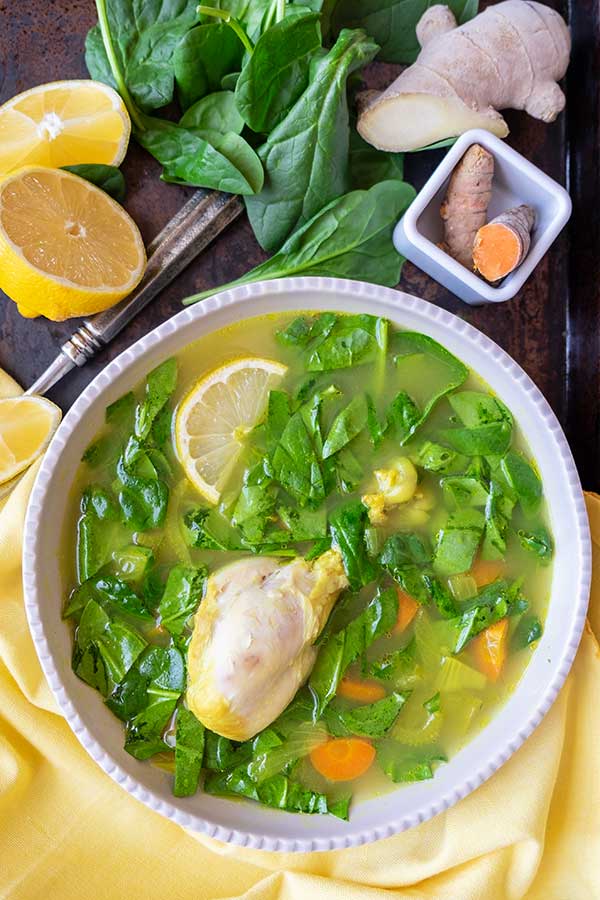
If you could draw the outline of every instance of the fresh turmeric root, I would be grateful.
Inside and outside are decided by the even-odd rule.
[[[486,221],[488,208],[492,192],[492,183],[494,172],[494,160],[492,155],[478,144],[473,144],[464,155],[452,174],[446,195],[439,211],[444,223],[444,241],[441,247],[460,263],[469,269],[473,269],[473,248],[476,235]]]
[[[508,210],[478,229],[473,246],[473,261],[476,269],[488,282],[495,282],[505,277],[517,268],[529,252],[531,240],[531,231],[535,222],[535,212],[529,205],[522,205]]]

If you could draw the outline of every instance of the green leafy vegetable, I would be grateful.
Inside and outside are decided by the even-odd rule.
[[[181,652],[174,647],[149,646],[136,660],[122,680],[116,686],[105,704],[123,721],[134,718],[144,710],[156,697],[175,702],[185,689],[185,664]]]
[[[395,63],[414,63],[420,49],[416,36],[416,26],[421,16],[430,4],[425,2],[410,2],[410,0],[332,0],[330,14],[332,28],[335,34],[340,28],[351,27],[363,27],[381,46],[379,60]],[[448,0],[447,4],[455,14],[460,25],[476,15],[478,7],[478,0]]]
[[[379,738],[386,734],[393,725],[410,693],[393,692],[380,700],[373,703],[354,707],[344,707],[337,703],[330,703],[326,711],[326,722],[331,733],[336,736],[345,736],[351,734],[375,738]]]
[[[237,36],[226,24],[214,23],[198,25],[187,32],[178,44],[173,57],[173,71],[177,87],[178,96],[182,107],[189,111],[197,101],[220,90],[224,76],[240,68],[243,54],[243,48]],[[197,127],[193,121],[181,122],[188,127]],[[217,129],[229,131],[237,129]]]
[[[175,772],[173,792],[176,797],[192,796],[197,791],[203,759],[205,728],[188,709],[181,707],[177,711],[176,723]]]
[[[320,463],[301,411],[297,411],[289,420],[272,457],[273,476],[301,506],[309,505],[317,505],[325,499],[325,490]]]
[[[316,63],[309,85],[285,117],[270,133],[258,154],[265,168],[265,184],[260,194],[246,200],[246,207],[255,236],[265,250],[279,251],[288,236],[322,210],[325,204],[344,193],[348,186],[347,164],[349,139],[349,120],[345,87],[349,74],[372,59],[379,47],[362,31],[343,31],[332,49]]]
[[[90,182],[103,190],[120,203],[124,201],[126,193],[126,186],[124,177],[120,169],[112,165],[96,164],[80,164],[76,165],[63,166],[62,168]]]
[[[479,510],[471,508],[462,508],[450,514],[439,533],[434,558],[434,568],[437,574],[446,576],[468,571],[471,567],[482,536],[485,522],[484,516]]]
[[[219,290],[264,279],[270,279],[295,275],[324,275],[349,278],[391,286],[398,283],[404,259],[395,250],[391,238],[394,225],[415,196],[413,188],[402,182],[383,182],[366,191],[354,191],[335,200],[325,207],[300,229],[290,236],[278,253],[237,280],[219,288]],[[189,305],[215,293],[214,288],[185,298],[184,305]]]
[[[386,739],[377,744],[377,759],[385,774],[395,783],[408,783],[428,780],[434,777],[434,764],[447,761],[445,756],[440,751],[421,751],[409,750],[392,739]]]
[[[353,126],[350,133],[349,154],[350,181],[352,189],[362,189],[367,190],[379,182],[389,180],[403,180],[404,168],[403,162],[404,158],[402,153],[389,153],[377,150],[363,139]]]
[[[223,134],[230,132],[240,135],[244,126],[244,122],[236,106],[234,92],[224,90],[210,94],[194,103],[185,113],[179,123],[182,127],[202,131],[217,131]]]
[[[461,465],[461,458],[454,450],[432,441],[428,440],[422,443],[412,458],[414,463],[424,469],[435,473],[444,474],[452,472]]]
[[[536,556],[540,562],[547,563],[552,559],[553,553],[553,542],[551,536],[546,528],[542,524],[535,527],[526,529],[521,529],[517,532],[520,544],[523,548]]]
[[[332,424],[323,447],[322,457],[325,459],[336,453],[363,431],[367,422],[367,404],[364,395],[359,394],[351,400],[349,404],[337,415]]]
[[[529,646],[541,638],[543,631],[542,625],[538,617],[534,615],[529,615],[522,618],[518,624],[513,634],[511,642],[511,646],[518,650],[522,649]]]
[[[243,195],[252,194],[261,190],[264,176],[262,165],[255,152],[243,137],[233,132],[222,134],[216,131],[198,131],[155,118],[148,119],[144,130],[135,134],[139,143],[147,150],[164,166],[163,179],[173,182],[205,187]]]
[[[526,515],[534,514],[539,508],[542,498],[542,482],[533,468],[523,455],[511,450],[502,459],[500,465],[502,471]]]
[[[369,557],[365,540],[365,530],[368,526],[368,511],[361,501],[354,500],[336,508],[330,515],[329,524],[333,546],[337,548],[341,554],[347,576],[353,590],[357,590],[362,586],[373,580],[376,574],[376,568]]]
[[[257,42],[253,51],[244,64],[235,90],[237,106],[247,125],[256,132],[269,132],[282,121],[308,85],[309,68],[312,55],[321,47],[321,39],[318,13],[307,12],[301,9],[295,13],[292,6],[288,15],[263,33]]]
[[[94,600],[89,600],[81,616],[76,633],[76,641],[73,659],[73,667],[77,675],[106,696],[122,680],[147,643],[138,632],[117,617],[110,615]]]
[[[192,0],[144,0],[143,5],[129,0],[97,0],[99,19],[104,18],[111,35],[116,62],[123,74],[124,81],[134,101],[144,111],[161,108],[172,101],[174,88],[173,56],[181,39],[196,21],[196,2]],[[115,78],[106,53],[99,25],[89,31],[86,41],[86,64],[91,77],[115,87],[122,93],[121,86]]]
[[[163,596],[158,609],[161,619],[161,624],[175,637],[181,635],[190,616],[196,611],[201,598],[207,571],[205,567],[196,568],[179,564],[173,567],[169,574]]]
[[[398,598],[395,590],[389,589],[377,593],[361,613],[344,628],[329,637],[322,645],[309,680],[309,687],[314,699],[314,717],[319,718],[330,701],[335,695],[340,681],[349,665],[364,653],[376,638],[391,630],[396,621],[398,612]]]
[[[177,381],[177,363],[175,358],[170,358],[149,373],[146,380],[145,397],[141,404],[137,406],[135,413],[135,436],[140,440],[144,440],[148,437],[154,421],[171,396],[175,389]]]

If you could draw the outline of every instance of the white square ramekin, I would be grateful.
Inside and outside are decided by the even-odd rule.
[[[564,188],[500,139],[484,130],[474,129],[461,136],[442,160],[395,228],[393,238],[397,250],[413,263],[464,301],[472,305],[503,302],[512,298],[516,295],[562,229],[570,218],[572,207],[571,199]],[[443,224],[439,212],[452,172],[468,148],[476,142],[492,153],[495,161],[495,172],[488,216],[489,220],[513,206],[528,204],[534,208],[536,215],[530,250],[523,263],[497,286],[493,286],[459,263],[437,245],[443,241]]]

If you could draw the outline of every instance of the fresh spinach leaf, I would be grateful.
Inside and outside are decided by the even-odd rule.
[[[377,757],[379,764],[387,776],[395,783],[410,783],[433,779],[435,764],[447,761],[445,756],[438,751],[416,750],[408,749],[392,739],[387,739],[377,744]]]
[[[546,527],[541,525],[531,528],[521,529],[517,532],[520,544],[523,548],[536,556],[539,561],[545,564],[549,562],[552,558],[554,550],[552,538]]]
[[[166,516],[169,492],[167,485],[161,480],[156,477],[148,477],[135,474],[135,470],[139,463],[139,458],[131,463],[127,461],[127,448],[125,453],[121,456],[117,465],[117,475],[121,485],[118,498],[125,522],[136,531],[145,531],[162,526]]]
[[[181,127],[203,131],[217,131],[223,133],[231,132],[240,135],[244,126],[244,122],[237,109],[234,92],[230,91],[217,91],[206,96],[194,103],[185,113],[179,123]]]
[[[396,396],[390,405],[387,415],[387,420],[388,428],[393,430],[398,441],[402,446],[413,435],[423,420],[423,414],[414,401],[405,391],[401,391]]]
[[[225,24],[213,22],[209,24],[200,24],[188,31],[179,42],[173,56],[173,71],[179,100],[182,107],[186,111],[203,98],[221,90],[223,77],[240,69],[243,53],[243,47],[235,33]],[[192,127],[192,122],[181,122],[188,127]],[[227,131],[236,129],[217,129]]]
[[[76,632],[73,660],[73,668],[77,675],[106,696],[124,677],[145,647],[147,642],[137,631],[115,616],[110,616],[95,600],[89,600],[81,616]]]
[[[190,710],[183,707],[178,707],[176,719],[175,769],[173,792],[176,797],[192,796],[197,791],[203,758],[205,729]]]
[[[276,501],[277,488],[273,485],[272,480],[265,472],[264,462],[261,461],[245,472],[242,488],[234,508],[231,521],[235,526],[239,527],[246,541],[253,544],[259,543],[263,540],[268,524],[273,520]]]
[[[341,28],[363,28],[377,41],[381,48],[378,59],[386,62],[407,64],[415,61],[420,49],[416,34],[416,27],[422,15],[430,4],[424,0],[367,0],[331,0],[329,13],[333,32],[337,33]],[[448,0],[447,5],[451,8],[460,24],[470,19],[477,13],[478,5],[477,0]]]
[[[311,540],[323,540],[327,534],[327,511],[324,506],[315,510],[307,509],[295,509],[288,507],[279,507],[277,511],[284,525],[290,532],[291,540],[301,542]]]
[[[263,33],[256,44],[253,53],[245,60],[235,91],[237,107],[246,123],[253,131],[267,133],[282,121],[308,85],[310,60],[321,45],[321,38],[318,13],[308,13],[302,9],[296,12],[291,7],[288,15]]]
[[[374,579],[377,573],[376,567],[369,557],[365,540],[365,530],[369,524],[368,513],[367,509],[360,500],[354,500],[339,506],[330,513],[329,526],[332,539],[332,545],[339,550],[350,585],[353,590],[357,590]]]
[[[439,580],[426,575],[423,579],[427,585],[431,598],[443,618],[448,619],[453,619],[457,614],[457,609],[453,599],[449,592]]]
[[[173,98],[174,85],[173,57],[180,40],[197,20],[195,0],[145,0],[142,4],[129,0],[99,0],[98,5],[99,14],[105,14],[118,64],[123,73],[126,84],[136,104],[143,110],[147,111],[160,108],[170,103]],[[94,26],[87,35],[85,61],[91,77],[120,89],[114,78],[105,50],[99,26]]]
[[[219,510],[213,509],[198,508],[190,511],[184,516],[184,524],[190,545],[196,548],[227,551],[248,549],[244,546],[241,534]]]
[[[62,615],[66,618],[80,615],[90,599],[92,599],[109,611],[121,612],[142,620],[153,621],[152,615],[130,585],[111,575],[105,575],[99,574],[86,581],[75,590],[71,595]]]
[[[92,485],[84,490],[81,502],[81,515],[77,524],[77,563],[78,579],[81,584],[97,574],[102,567],[109,561],[114,547],[124,535],[124,531],[117,520],[118,516],[115,503],[107,492],[96,486]]]
[[[463,463],[466,464],[466,460],[453,450],[430,440],[426,440],[420,446],[417,451],[412,457],[413,462],[418,466],[434,473],[444,475],[457,470],[463,467]]]
[[[135,132],[139,143],[155,157],[164,167],[163,180],[215,189],[230,193],[251,194],[261,190],[264,176],[262,165],[255,152],[241,136],[232,132],[221,134],[216,131],[199,132],[158,118],[148,119],[145,130]]]
[[[479,456],[502,455],[508,450],[511,440],[512,426],[508,421],[502,421],[470,428],[462,427],[441,429],[439,433],[440,439],[449,444],[452,449],[465,456]]]
[[[367,403],[364,395],[358,393],[347,406],[342,409],[333,421],[323,447],[322,457],[325,459],[334,455],[362,432],[367,423]]]
[[[326,641],[322,644],[308,683],[314,702],[314,720],[318,719],[336,693],[340,681],[350,664],[361,656],[376,638],[390,631],[396,622],[398,611],[398,597],[394,588],[378,592],[367,605],[363,611],[343,629],[329,636]]]
[[[205,730],[205,737],[203,767],[211,771],[218,772],[222,772],[234,765],[236,752],[232,743],[229,739],[208,730]]]
[[[349,152],[349,159],[350,181],[352,189],[362,189],[367,190],[379,182],[387,180],[395,180],[402,181],[404,172],[404,155],[400,153],[389,153],[378,150],[366,142],[358,133],[353,126],[350,133]]]
[[[265,279],[284,277],[297,274],[342,277],[392,286],[398,283],[404,259],[395,249],[392,242],[392,231],[398,219],[415,197],[414,189],[405,183],[387,181],[376,185],[368,191],[354,191],[335,200],[325,207],[300,229],[290,236],[278,253],[243,276],[218,290]],[[190,305],[216,293],[217,289],[213,288],[184,299],[184,305]]]
[[[478,510],[473,508],[464,508],[451,513],[448,517],[445,524],[438,534],[433,566],[438,575],[447,576],[464,572],[470,569],[481,539],[485,523],[484,515]]]
[[[531,515],[536,513],[541,503],[543,494],[541,481],[535,470],[522,454],[509,450],[500,463],[501,470],[520,504],[523,511],[526,515]]]
[[[451,395],[448,399],[454,411],[464,425],[468,428],[473,428],[490,424],[508,422],[512,428],[513,421],[510,412],[500,400],[490,394],[476,391],[466,390]]]
[[[290,235],[323,209],[324,205],[343,194],[348,186],[347,162],[349,141],[349,119],[346,96],[346,80],[352,72],[371,60],[378,50],[377,45],[362,31],[343,31],[331,51],[318,61],[307,88],[284,118],[270,133],[258,154],[265,168],[265,184],[260,194],[246,200],[247,212],[257,240],[265,250],[278,251]]]
[[[334,322],[327,320],[328,327],[322,331],[314,328],[311,332],[311,341],[307,348],[306,363],[307,370],[311,372],[340,369],[370,362],[377,356],[379,345],[380,324],[383,320],[366,314],[338,316]]]
[[[161,411],[175,390],[177,379],[177,362],[175,358],[170,358],[150,372],[146,380],[144,401],[136,407],[134,432],[138,440],[142,441],[148,438],[153,424],[157,416]]]
[[[505,491],[497,479],[493,478],[490,483],[490,488],[485,508],[486,523],[482,548],[482,558],[487,559],[503,559],[506,552],[506,537],[515,502]]]
[[[163,627],[172,635],[176,637],[181,635],[190,617],[196,610],[200,602],[207,574],[206,567],[194,567],[178,564],[173,567],[169,574],[163,596],[158,609]]]
[[[154,555],[150,548],[137,544],[128,544],[112,551],[111,559],[106,569],[106,574],[110,574],[132,586],[134,590],[138,591],[142,588],[145,577],[154,560]]]
[[[485,484],[479,479],[473,476],[462,475],[446,476],[441,480],[444,502],[450,509],[458,509],[464,507],[485,507],[489,499],[489,492]]]
[[[390,573],[395,579],[395,573],[404,565],[413,563],[419,566],[426,566],[432,562],[432,551],[424,537],[415,533],[405,533],[401,532],[390,536],[386,541],[379,561]]]
[[[289,395],[281,391],[270,391],[267,410],[266,427],[265,431],[267,448],[271,455],[279,444],[286,426],[290,418],[290,412]]]
[[[519,650],[529,646],[541,638],[543,631],[542,625],[538,617],[534,615],[529,615],[522,618],[518,624],[512,637],[511,644],[515,650]]]
[[[368,665],[368,674],[380,680],[390,681],[398,688],[409,688],[421,678],[415,652],[415,644],[413,639],[406,647],[393,650],[374,660]]]
[[[374,402],[368,394],[366,397],[367,409],[367,426],[369,433],[371,444],[377,450],[383,441],[387,427],[387,424],[382,425],[379,418]]]
[[[338,491],[343,494],[350,494],[356,491],[364,475],[364,468],[362,464],[349,447],[344,447],[335,455],[335,460],[329,460],[335,464],[335,477]]]
[[[145,760],[158,753],[170,749],[163,738],[163,733],[176,708],[177,700],[163,694],[159,694],[152,697],[151,702],[139,713],[127,722],[124,749],[137,760]]]
[[[109,709],[122,720],[126,721],[138,715],[156,698],[160,697],[166,700],[177,700],[185,690],[186,672],[184,659],[180,651],[175,647],[148,646],[131,667],[123,679],[116,686],[106,703]]]
[[[337,703],[330,703],[326,710],[325,716],[328,729],[334,736],[345,736],[351,734],[375,738],[379,738],[386,734],[393,725],[411,692],[400,693],[394,692],[376,702],[355,707],[344,707]]]
[[[100,164],[81,164],[64,166],[62,168],[90,182],[103,190],[120,203],[124,201],[126,193],[126,186],[124,177],[120,169],[115,166]]]
[[[490,625],[505,617],[509,612],[511,594],[508,584],[504,581],[497,581],[485,587],[476,597],[463,604],[461,615],[456,624],[458,635],[454,649],[454,653],[459,653],[470,640]]]
[[[340,799],[330,803],[325,795],[310,790],[282,774],[275,775],[257,785],[248,774],[245,766],[240,766],[230,772],[222,774],[212,774],[207,777],[204,784],[204,791],[209,794],[224,796],[235,794],[253,799],[265,805],[282,810],[312,814],[333,814],[345,820],[348,816],[349,799]]]
[[[272,457],[273,476],[290,495],[303,507],[307,505],[317,505],[325,499],[325,490],[320,463],[300,409],[290,417]]]

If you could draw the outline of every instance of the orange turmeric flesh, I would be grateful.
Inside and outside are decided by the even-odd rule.
[[[520,264],[522,253],[522,244],[515,232],[504,224],[492,222],[480,228],[477,234],[473,250],[473,259],[476,269],[486,280],[493,282],[503,278],[515,269]]]

